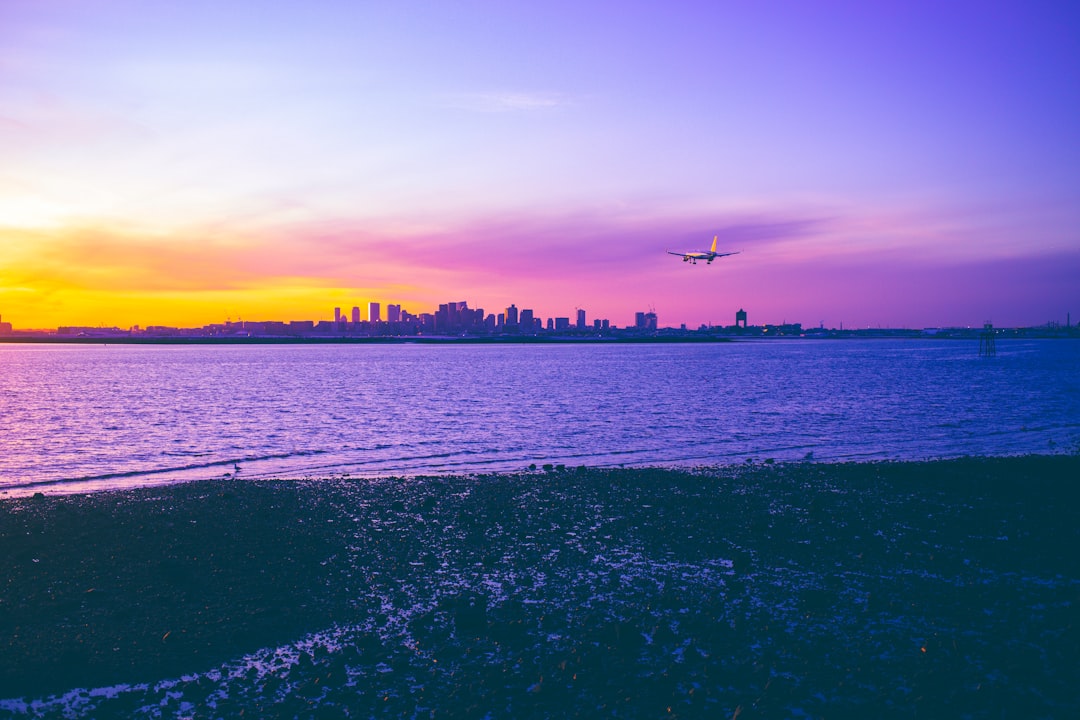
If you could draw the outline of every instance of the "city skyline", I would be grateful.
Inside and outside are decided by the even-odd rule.
[[[37,328],[15,327],[9,322],[0,322],[0,333],[29,333],[97,329],[143,332],[150,330],[188,330],[247,325],[256,326],[263,325],[294,329],[327,330],[331,328],[353,331],[379,328],[392,330],[396,324],[410,330],[438,331],[442,332],[463,330],[493,332],[503,332],[508,328],[525,333],[570,329],[579,331],[612,329],[620,327],[606,318],[593,318],[587,322],[587,309],[574,307],[574,316],[541,315],[528,307],[519,308],[513,302],[492,313],[480,307],[470,308],[467,300],[441,303],[435,308],[415,313],[398,303],[386,303],[386,316],[382,314],[382,301],[368,302],[366,318],[359,305],[333,307],[327,317],[307,318],[235,318],[199,326],[170,326],[153,322],[136,324],[128,327],[85,326],[62,324],[52,328]],[[640,320],[646,314],[653,319],[651,329],[656,330],[656,313],[651,310],[632,312],[633,319],[623,327],[645,327]]]
[[[844,337],[852,335],[894,337],[992,337],[1075,337],[1078,328],[1072,324],[1071,313],[1065,313],[1065,323],[1055,320],[1028,326],[995,326],[991,323],[962,326],[866,326],[809,324],[796,320],[750,322],[751,313],[740,307],[724,322],[702,324],[696,327],[661,322],[655,308],[634,311],[631,321],[621,324],[607,318],[591,317],[586,308],[575,308],[573,315],[544,315],[512,303],[494,313],[479,307],[470,308],[467,300],[439,304],[429,312],[413,312],[399,304],[387,303],[385,317],[381,313],[382,302],[369,302],[366,319],[360,306],[334,307],[327,319],[231,318],[198,326],[171,326],[152,323],[127,327],[63,325],[52,328],[15,328],[0,315],[0,340],[26,341],[86,337],[142,337],[188,339],[200,337],[299,338],[318,340],[352,337],[394,337],[405,339],[415,336],[453,337],[488,336],[607,337],[639,337],[643,334],[673,338],[688,335],[745,334],[778,337]]]
[[[316,9],[245,1],[167,6],[123,0],[10,0],[0,8],[0,311],[15,327],[203,325],[231,317],[322,317],[328,304],[351,308],[392,298],[403,307],[432,307],[465,288],[478,307],[495,308],[525,296],[540,315],[571,317],[576,306],[625,326],[640,307],[662,307],[663,325],[730,324],[732,308],[747,307],[764,322],[853,327],[1026,326],[1062,321],[1080,302],[1080,68],[1080,8],[1062,4],[916,2],[887,8],[847,2],[711,8],[625,3],[616,14],[602,5],[549,3],[539,6],[320,3]],[[713,236],[735,256],[694,268],[664,254],[707,246]]]

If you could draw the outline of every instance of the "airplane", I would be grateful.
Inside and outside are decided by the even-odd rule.
[[[714,236],[710,251],[698,251],[678,252],[667,250],[668,254],[681,256],[684,262],[689,262],[692,264],[696,264],[698,260],[704,260],[710,265],[714,259],[731,255],[738,254],[739,251],[719,253],[716,250],[718,236]]]

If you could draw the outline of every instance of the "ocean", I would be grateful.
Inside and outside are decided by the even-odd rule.
[[[398,345],[0,345],[0,497],[89,491],[224,477],[233,479],[404,476],[513,472],[546,465],[609,467],[732,465],[746,462],[907,460],[1080,451],[1080,343],[1064,340],[1001,340],[996,358],[980,358],[975,342],[954,340],[816,340],[794,339],[705,344]]]

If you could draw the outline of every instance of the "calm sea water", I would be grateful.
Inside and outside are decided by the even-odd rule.
[[[1080,447],[1080,343],[1068,341],[1001,341],[996,358],[978,358],[975,341],[869,340],[833,341],[794,340],[702,345],[506,345],[100,346],[0,345],[0,495],[93,490],[228,475],[236,478],[404,475],[513,471],[546,464],[612,466],[732,464],[746,461],[910,459],[1077,451]]]

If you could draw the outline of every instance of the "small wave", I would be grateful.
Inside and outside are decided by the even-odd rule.
[[[327,450],[305,450],[296,452],[246,456],[200,463],[190,463],[149,469],[143,468],[92,475],[28,481],[16,483],[5,487],[5,490],[25,488],[59,486],[73,484],[89,483],[138,477],[149,477],[219,467],[235,466],[244,463],[289,459],[295,457],[308,457],[327,453]]]

